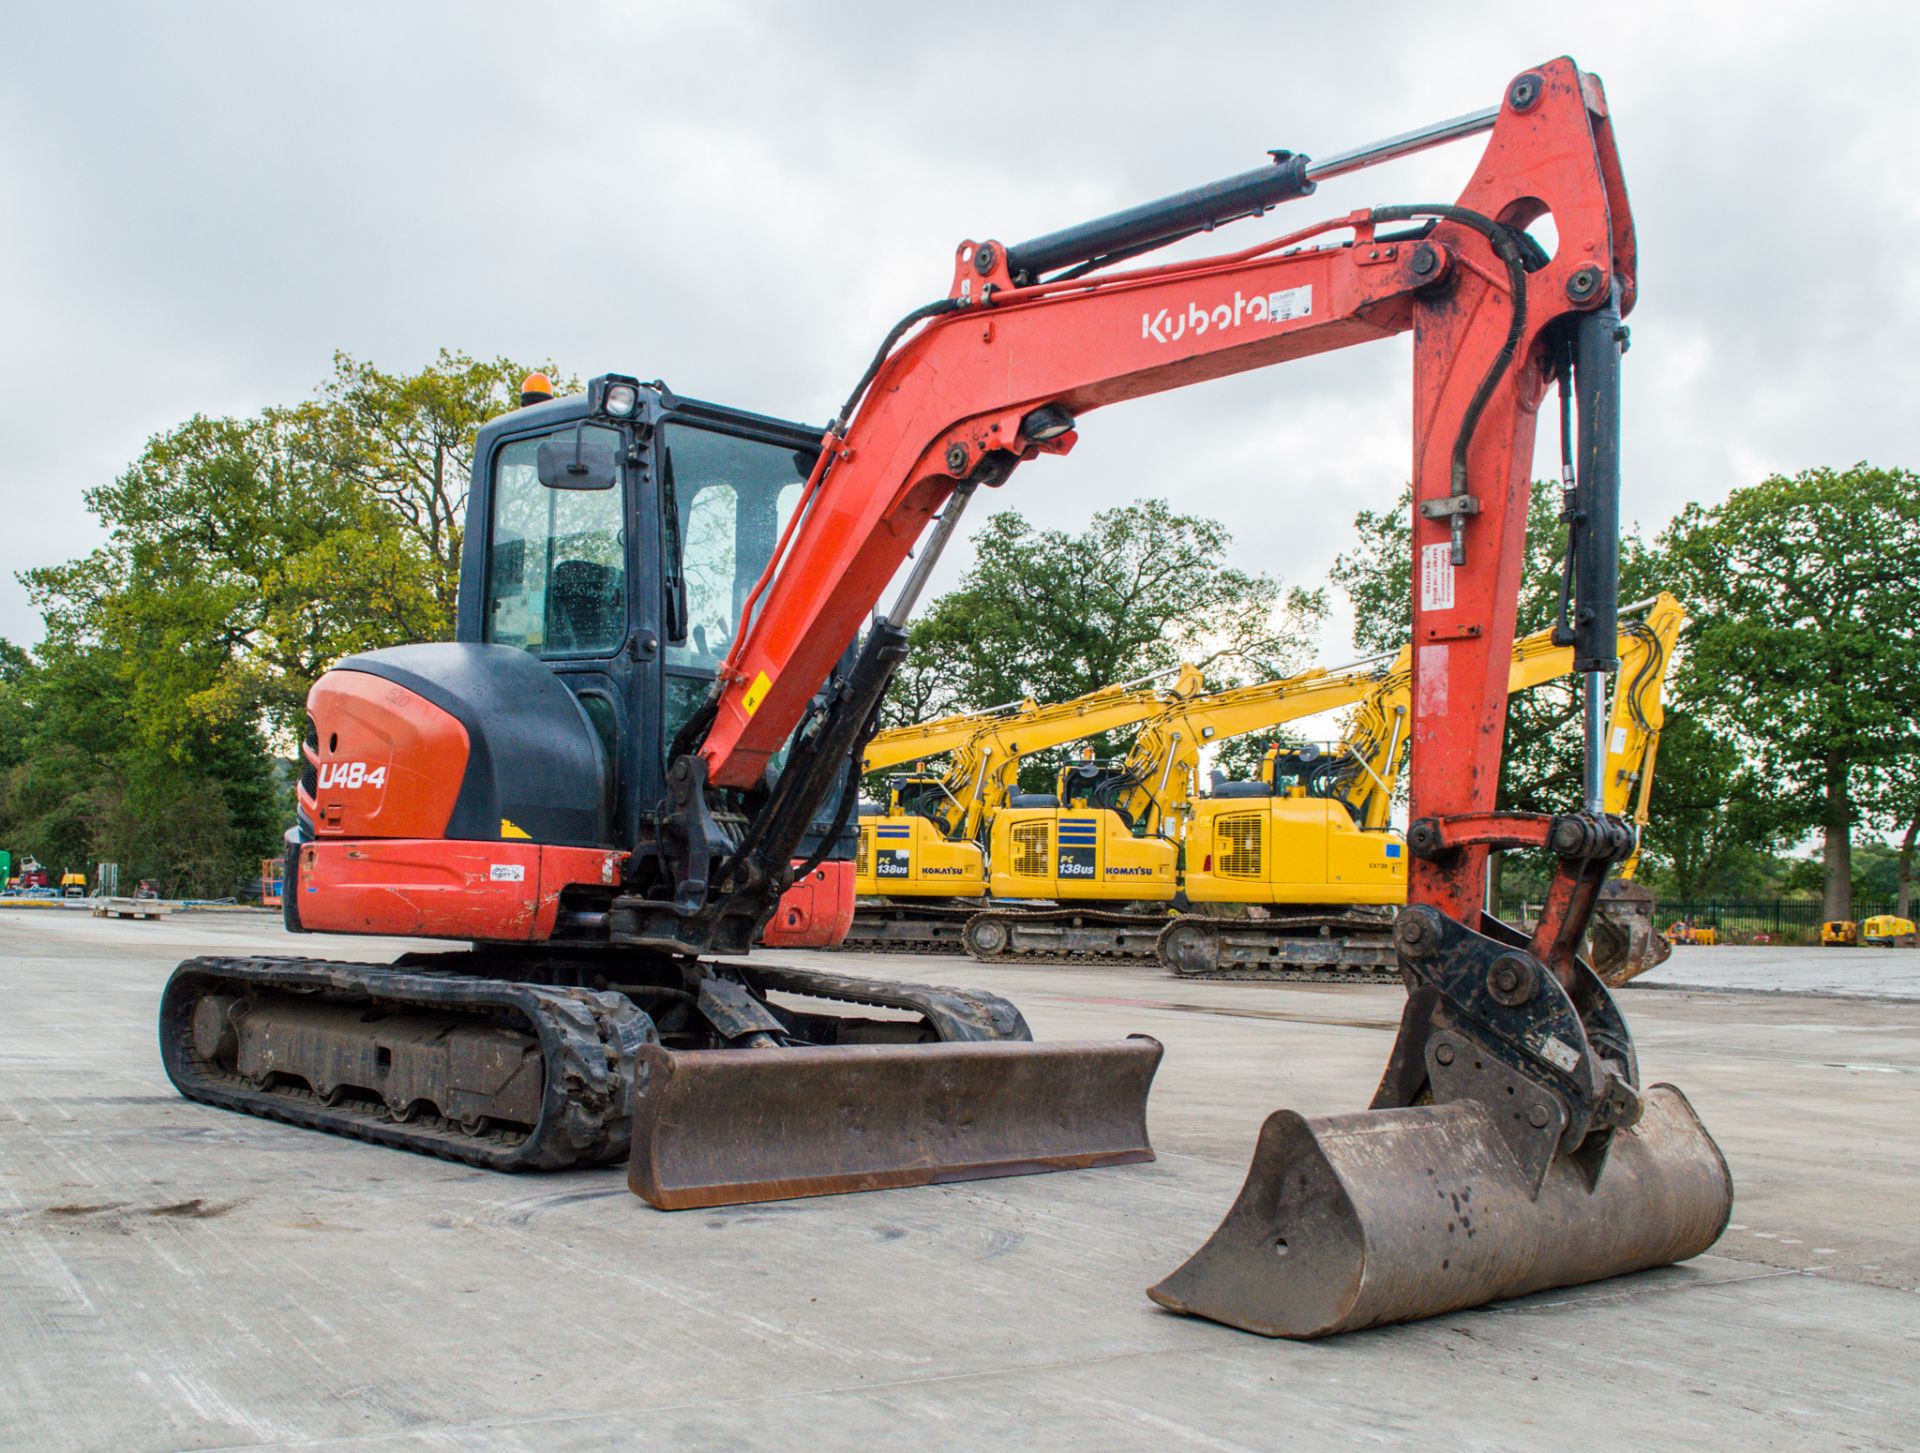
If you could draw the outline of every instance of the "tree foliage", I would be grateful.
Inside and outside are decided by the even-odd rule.
[[[1690,691],[1711,726],[1747,747],[1765,789],[1760,801],[1778,830],[1792,837],[1818,830],[1824,841],[1826,915],[1850,917],[1852,831],[1864,817],[1898,817],[1897,791],[1920,742],[1920,474],[1861,465],[1848,470],[1814,469],[1735,491],[1720,507],[1687,506],[1661,538],[1666,557],[1694,613],[1686,637]]]
[[[505,359],[481,362],[443,351],[426,370],[399,376],[340,355],[316,399],[239,419],[198,416],[152,439],[123,474],[86,492],[107,539],[87,556],[21,576],[46,623],[46,640],[31,657],[8,645],[0,658],[0,841],[52,864],[120,861],[124,876],[156,878],[173,893],[227,894],[277,848],[277,824],[291,814],[276,756],[291,754],[309,685],[338,658],[356,651],[451,636],[462,516],[475,432],[485,419],[510,407],[524,368]]]
[[[1026,697],[1055,702],[1193,660],[1222,683],[1280,675],[1302,663],[1304,638],[1326,609],[1321,593],[1283,587],[1273,578],[1236,569],[1223,562],[1232,537],[1218,521],[1176,513],[1164,500],[1150,499],[1096,513],[1085,532],[1037,529],[1015,510],[995,514],[975,542],[975,560],[956,590],[941,596],[913,627],[910,665],[895,701],[895,720],[916,720],[934,711],[974,709]]]
[[[956,589],[938,598],[911,629],[911,653],[889,696],[887,720],[898,723],[1025,699],[1053,703],[1191,662],[1201,667],[1212,687],[1267,679],[1300,669],[1308,662],[1307,640],[1325,611],[1324,592],[1285,588],[1274,578],[1233,568],[1224,562],[1232,537],[1219,521],[1175,512],[1164,500],[1150,499],[1096,513],[1082,533],[1037,528],[1015,510],[994,515],[975,541],[975,560]],[[1053,758],[1037,755],[1022,774],[1034,787],[1044,784]]]

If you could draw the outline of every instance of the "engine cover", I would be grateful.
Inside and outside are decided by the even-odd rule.
[[[523,839],[548,844],[603,845],[610,841],[610,772],[599,737],[576,699],[545,664],[521,651],[496,644],[440,643],[389,648],[347,657],[317,681],[308,696],[309,729],[299,796],[302,819],[316,838],[390,838]]]

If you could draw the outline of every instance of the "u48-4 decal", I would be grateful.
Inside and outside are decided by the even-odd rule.
[[[317,778],[317,789],[356,789],[364,786],[378,788],[384,787],[388,769],[383,765],[371,768],[363,761],[321,763]]]

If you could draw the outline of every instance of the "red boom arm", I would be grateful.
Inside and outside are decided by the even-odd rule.
[[[1077,417],[1096,407],[1412,330],[1414,336],[1414,756],[1450,769],[1412,774],[1413,818],[1447,818],[1492,808],[1500,756],[1537,406],[1554,371],[1542,333],[1567,314],[1633,300],[1635,243],[1601,86],[1563,57],[1528,73],[1538,84],[1511,87],[1472,180],[1455,205],[1360,211],[1230,255],[1123,273],[1018,286],[999,243],[962,244],[952,294],[970,305],[935,318],[886,357],[841,437],[831,435],[794,523],[723,668],[716,714],[699,750],[716,785],[749,787],[790,732],[918,537],[961,480],[976,474],[997,483],[1010,460],[1069,449],[1073,433],[1038,442],[1022,432],[1024,418],[1048,404]],[[1441,862],[1413,859],[1409,898],[1461,919],[1477,909],[1486,846],[1470,846]],[[1497,246],[1485,219],[1519,229],[1550,212],[1559,236],[1557,255],[1524,277],[1524,306],[1515,306],[1513,245]],[[1378,239],[1377,226],[1407,219],[1439,219],[1426,238]],[[1342,230],[1353,240],[1285,251]],[[1464,560],[1454,563],[1453,519],[1461,519]],[[1464,479],[1453,461],[1465,433]]]

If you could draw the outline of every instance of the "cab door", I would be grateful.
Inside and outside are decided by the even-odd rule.
[[[635,600],[630,544],[636,537],[626,430],[603,423],[568,423],[543,432],[510,437],[496,446],[490,464],[486,586],[481,639],[522,649],[540,657],[576,697],[602,743],[608,768],[605,784],[617,842],[633,841],[630,794],[620,784],[632,781],[639,736],[630,705],[634,679]],[[591,488],[553,488],[539,480],[539,452],[543,443],[584,450],[607,469]]]

